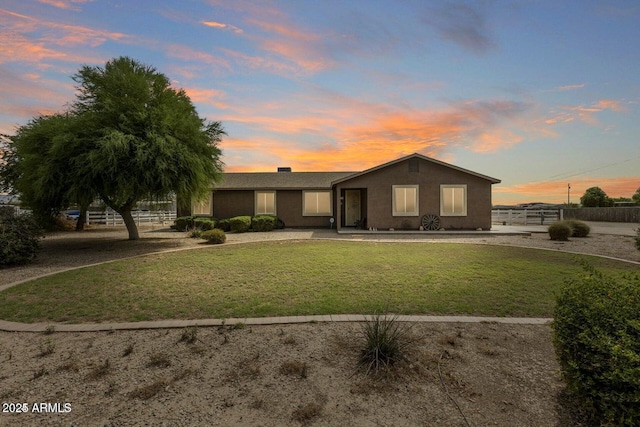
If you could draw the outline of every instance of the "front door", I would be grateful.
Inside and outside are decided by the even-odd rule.
[[[357,221],[361,220],[361,197],[360,190],[345,190],[345,227],[355,226]]]

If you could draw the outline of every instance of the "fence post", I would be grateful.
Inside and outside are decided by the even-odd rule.
[[[527,220],[528,214],[527,215],[527,210],[525,207],[524,212],[524,225],[527,225]]]
[[[512,225],[512,211],[510,208],[508,211],[508,224],[511,225]]]
[[[561,208],[560,210],[559,208],[559,220],[562,221],[564,220],[564,212],[562,211],[565,211]]]

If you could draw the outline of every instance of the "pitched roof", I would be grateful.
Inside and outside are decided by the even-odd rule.
[[[276,189],[282,190],[291,189],[331,189],[333,181],[349,176],[353,175],[357,172],[248,172],[244,173],[224,173],[222,181],[215,185],[214,189],[231,190]]]
[[[501,180],[477,173],[466,169],[443,162],[417,153],[412,154],[374,167],[364,171],[339,178],[332,182],[333,185],[346,181],[353,178],[361,176],[406,160],[413,158],[417,158],[443,166],[487,180],[493,184],[500,183]]]

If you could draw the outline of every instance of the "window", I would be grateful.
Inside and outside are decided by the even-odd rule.
[[[275,191],[255,191],[255,215],[276,215]]]
[[[328,216],[332,215],[331,191],[303,191],[303,216]]]
[[[467,185],[441,185],[441,189],[440,216],[467,216]]]
[[[418,207],[418,185],[392,185],[393,197],[393,216],[419,216]]]
[[[208,216],[212,215],[212,209],[211,211],[212,203],[212,194],[209,194],[208,198],[201,202],[193,204],[192,211],[194,216],[195,215],[204,215]]]

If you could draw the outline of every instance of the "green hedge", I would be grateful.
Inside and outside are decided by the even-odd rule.
[[[190,216],[185,216],[183,217],[179,217],[174,220],[174,228],[178,231],[186,231],[193,228],[194,226],[194,218],[196,217]]]
[[[213,219],[206,217],[198,217],[193,220],[194,227],[199,229],[203,231],[211,230],[215,228],[215,223]]]
[[[0,268],[7,266],[25,264],[31,262],[37,255],[41,247],[40,243],[40,239],[43,235],[42,229],[36,222],[31,215],[14,215],[12,210],[5,208],[0,208]]]
[[[232,218],[229,220],[230,224],[230,231],[238,233],[242,233],[248,231],[251,226],[251,216],[238,216]]]
[[[556,352],[569,389],[579,397],[598,423],[618,426],[637,426],[640,419],[640,274],[636,273],[616,278],[608,277],[585,264],[586,274],[567,282],[557,300],[553,323]]]
[[[217,229],[221,229],[222,231],[227,232],[231,231],[231,228],[230,219],[223,219],[216,221],[216,227]]]
[[[275,229],[277,225],[277,217],[270,215],[259,215],[261,216],[256,216],[252,218],[251,228],[257,232],[266,232],[271,231]]]
[[[201,234],[201,238],[207,240],[207,243],[214,244],[223,244],[226,240],[226,236],[225,232],[220,229],[213,229],[205,231]]]
[[[554,223],[548,227],[548,231],[551,240],[567,241],[572,233],[572,229],[566,222],[562,221]]]

